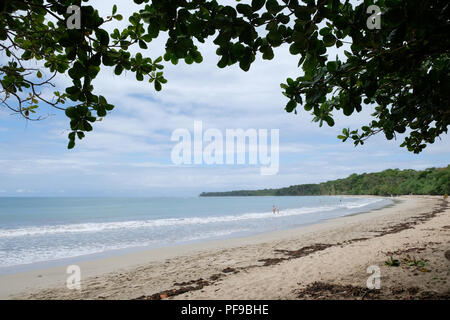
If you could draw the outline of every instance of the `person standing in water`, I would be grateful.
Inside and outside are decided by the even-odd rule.
[[[278,207],[277,209],[277,215],[281,214],[280,213],[280,211]]]
[[[272,208],[273,214],[277,213],[276,212],[276,208],[274,204]]]

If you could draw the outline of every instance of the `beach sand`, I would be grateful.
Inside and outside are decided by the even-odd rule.
[[[441,197],[421,196],[397,196],[395,205],[365,213],[326,221],[318,224],[244,238],[225,240],[138,252],[78,263],[82,273],[81,290],[70,290],[66,288],[66,266],[0,276],[0,298],[5,299],[266,299],[450,299],[450,204]],[[380,289],[369,290],[366,283],[371,274],[366,271],[371,265],[380,271]],[[399,262],[399,266],[389,266],[384,263],[391,257]]]

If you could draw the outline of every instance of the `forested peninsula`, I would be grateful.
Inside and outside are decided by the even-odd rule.
[[[315,184],[309,184],[293,185],[288,187],[276,189],[248,190],[242,190],[223,192],[204,192],[199,195],[203,197],[244,196],[301,196],[324,195],[377,195],[381,196],[392,195],[405,195],[409,194],[422,195],[442,195],[450,193],[450,165],[444,168],[430,168],[420,171],[410,169],[406,170],[390,169],[381,172],[373,173],[353,174],[346,178]]]

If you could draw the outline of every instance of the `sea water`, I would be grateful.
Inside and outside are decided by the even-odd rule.
[[[324,220],[364,212],[391,204],[390,199],[329,196],[304,196],[302,197],[210,197],[174,198],[0,198],[0,273],[7,273],[24,267],[42,264],[51,265],[68,258],[102,255],[112,255],[139,248],[155,248],[204,241],[246,236],[301,226],[320,222]],[[279,208],[279,214],[273,214],[272,206]]]

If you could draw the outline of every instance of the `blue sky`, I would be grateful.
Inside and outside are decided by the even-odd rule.
[[[229,190],[288,186],[293,184],[312,183],[345,177],[352,173],[381,171],[388,168],[415,169],[446,166],[450,158],[450,141],[447,135],[417,156],[399,147],[402,141],[401,137],[396,141],[387,141],[380,135],[372,138],[362,147],[355,148],[351,143],[342,143],[336,137],[344,127],[357,128],[369,122],[372,108],[367,106],[362,112],[350,118],[337,114],[335,127],[318,127],[309,113],[302,111],[297,115],[285,113],[284,106],[287,102],[279,86],[288,77],[298,77],[297,58],[290,55],[286,47],[277,48],[273,61],[262,61],[260,56],[247,74],[235,66],[225,69],[218,69],[214,45],[208,43],[200,46],[204,59],[202,64],[186,65],[182,62],[176,66],[165,63],[165,76],[168,81],[161,92],[156,92],[148,82],[138,83],[132,74],[116,76],[108,69],[102,71],[95,83],[96,93],[104,95],[117,108],[101,122],[96,124],[93,131],[73,150],[66,150],[69,123],[62,112],[42,107],[42,114],[52,113],[51,117],[39,122],[28,122],[0,107],[0,196],[167,196],[172,195],[191,196],[203,191]],[[280,129],[280,169],[278,175],[261,177],[259,166],[215,165],[174,166],[169,156],[175,143],[170,140],[172,131],[178,128],[186,128],[192,131],[194,120],[202,120],[205,128],[230,129]],[[142,53],[156,58],[164,52],[164,38],[156,41]],[[119,12],[126,15],[136,7],[128,1],[118,1]],[[104,17],[110,12],[110,5],[103,1],[92,1]],[[70,83],[68,77],[60,76],[55,83],[59,89]]]

